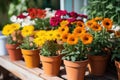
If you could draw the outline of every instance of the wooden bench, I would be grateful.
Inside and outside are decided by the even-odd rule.
[[[0,56],[0,66],[1,66],[12,73],[16,76],[23,80],[66,80],[66,75],[65,70],[63,64],[60,68],[60,72],[59,75],[54,77],[50,77],[44,74],[44,72],[41,66],[42,66],[41,64],[40,67],[36,68],[28,68],[25,66],[25,62],[23,60],[15,61],[14,62],[10,61],[9,56]],[[111,74],[106,73],[104,76],[100,77],[90,76],[88,71],[86,71],[85,78],[85,80],[117,80],[117,77],[110,73]]]

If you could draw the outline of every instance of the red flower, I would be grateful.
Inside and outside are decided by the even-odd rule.
[[[67,14],[70,15],[68,16],[75,18],[79,17],[77,16],[79,15],[75,12],[73,11]]]
[[[61,18],[59,17],[52,17],[50,20],[50,25],[53,26],[58,26],[61,21]]]
[[[21,14],[16,17],[22,19],[23,19],[27,17],[28,16],[26,16],[21,13]]]
[[[45,17],[46,15],[46,11],[41,9],[37,9],[37,17],[41,19]]]
[[[69,23],[77,21],[76,20],[76,18],[68,18],[70,19],[66,19],[70,22]]]
[[[29,8],[28,11],[29,15],[32,19],[37,17],[37,10],[34,8]]]
[[[57,10],[55,14],[55,16],[62,17],[60,16],[65,16],[67,13],[67,11],[65,10]]]

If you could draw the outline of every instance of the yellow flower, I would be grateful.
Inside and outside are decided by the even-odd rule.
[[[72,34],[68,36],[67,43],[71,45],[74,45],[78,43],[78,37],[76,35]]]
[[[20,24],[18,23],[14,23],[12,24],[11,25],[12,29],[17,30],[20,28]]]
[[[69,33],[63,33],[62,36],[62,40],[63,42],[67,42],[68,36],[71,34]]]
[[[59,40],[61,39],[61,35],[59,31],[58,30],[54,30],[55,37],[58,41]]]
[[[9,24],[8,24],[4,26],[2,32],[2,34],[7,36],[14,32],[14,29],[11,28],[13,27]]]
[[[35,37],[39,37],[46,36],[46,31],[45,30],[41,30],[35,33]]]
[[[73,32],[74,35],[75,33],[75,35],[80,37],[82,34],[86,32],[85,28],[80,27],[76,27]]]
[[[40,47],[41,46],[45,43],[46,39],[42,37],[37,37],[39,38],[35,38],[33,41],[36,45]]]
[[[85,26],[83,22],[81,21],[77,21],[77,27],[80,27],[85,28]]]
[[[102,29],[102,27],[100,26],[101,25],[95,22],[91,25],[92,30],[97,31],[101,31]]]
[[[112,28],[113,23],[111,19],[107,18],[104,18],[103,22],[102,20],[102,25],[108,30]]]
[[[33,33],[34,29],[34,26],[24,26],[22,30],[22,34],[24,37],[29,36],[31,36],[34,32]]]
[[[93,40],[93,36],[92,35],[88,33],[84,33],[80,38],[83,43],[83,44],[88,45],[86,44],[91,44]]]
[[[64,21],[60,22],[60,26],[66,26],[70,23],[69,22],[68,20],[62,20]]]
[[[65,32],[65,33],[69,32],[69,30],[68,26],[62,26],[58,28],[58,30],[61,34]]]
[[[49,30],[51,31],[47,31],[47,37],[46,35],[47,40],[55,40],[55,36],[56,38],[54,30]]]

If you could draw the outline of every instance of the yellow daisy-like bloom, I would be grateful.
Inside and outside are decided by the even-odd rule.
[[[102,29],[101,25],[95,22],[91,25],[92,30],[97,31],[101,31]]]
[[[83,44],[88,45],[86,44],[91,44],[93,40],[93,36],[92,35],[88,33],[84,33],[80,38],[83,43]]]
[[[86,32],[85,28],[80,27],[76,27],[73,32],[74,35],[75,33],[75,35],[80,37],[83,33],[87,33]]]
[[[83,22],[81,21],[77,21],[76,25],[77,23],[77,26],[84,28],[85,28],[85,26]]]
[[[46,36],[46,32],[47,33],[45,30],[41,30],[35,33],[35,37],[39,37]]]
[[[86,22],[86,26],[91,27],[91,25],[96,21],[94,20],[90,20]]]
[[[68,36],[67,43],[71,45],[74,45],[78,43],[78,37],[76,35],[72,34]]]
[[[34,26],[24,26],[22,30],[22,34],[24,37],[29,36],[31,36],[34,32],[33,33],[34,29]]]
[[[12,24],[11,25],[12,29],[17,30],[20,28],[20,24],[18,23],[14,23]]]
[[[63,33],[61,37],[62,37],[62,41],[65,42],[67,42],[68,36],[71,34],[69,33]]]
[[[60,26],[65,26],[69,24],[69,21],[67,20],[62,20],[64,21],[60,22]]]
[[[112,20],[108,18],[104,18],[104,20],[102,20],[102,24],[107,30],[111,29],[113,24]]]
[[[58,28],[58,30],[61,34],[65,32],[65,33],[69,32],[69,27],[67,26],[62,26]]]
[[[49,30],[51,31],[47,31],[46,38],[48,40],[55,40],[55,36],[56,38],[54,30]]]
[[[35,38],[33,41],[36,45],[40,47],[41,46],[45,43],[46,39],[45,39],[41,37],[37,37],[39,38]]]
[[[10,24],[8,24],[4,26],[2,32],[2,34],[7,36],[13,33],[14,32],[14,28],[13,30]]]
[[[98,21],[104,19],[101,17],[97,17],[92,20]]]
[[[120,37],[120,31],[116,31],[115,34],[116,37]]]
[[[58,30],[54,30],[55,37],[58,41],[59,40],[61,39],[61,35],[59,31]]]

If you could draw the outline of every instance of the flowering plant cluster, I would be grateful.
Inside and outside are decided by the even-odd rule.
[[[92,43],[91,45],[90,43],[89,50],[89,54],[94,55],[105,55],[109,52],[109,48],[111,48],[112,47],[111,42],[111,40],[110,42],[112,35],[111,37],[111,33],[113,33],[112,27],[113,23],[111,19],[107,18],[106,18],[97,17],[92,19],[88,21],[87,20],[86,26],[88,27],[88,31],[93,35],[94,39]]]
[[[12,22],[16,23],[20,23],[21,27],[27,26],[30,25],[34,25],[35,29],[35,30],[46,29],[50,28],[49,20],[53,15],[54,17],[55,11],[54,9],[52,12],[50,8],[42,9],[33,8],[29,8],[26,12],[24,12],[17,16],[13,15],[10,19]]]
[[[22,36],[20,32],[20,24],[16,23],[11,23],[13,24],[8,24],[3,27],[2,34],[8,37],[7,39],[7,43],[10,44],[15,44],[23,42],[22,41]]]
[[[59,43],[58,45],[56,41],[60,39],[61,37],[60,36],[60,32],[59,34],[58,30],[51,30],[47,31],[45,30],[41,30],[39,31],[35,34],[35,36],[34,41],[37,46],[40,47],[41,47],[41,53],[40,54],[44,56],[54,56],[58,55],[57,52],[59,49]]]
[[[20,48],[29,50],[33,50],[38,48],[33,41],[33,37],[32,37],[34,34],[34,26],[30,26],[32,25],[28,26],[24,26],[22,30],[21,31],[23,37],[23,41],[21,45],[20,44]]]

